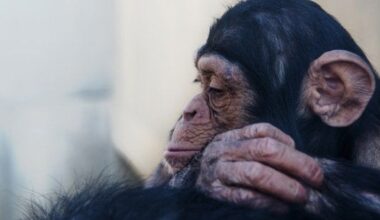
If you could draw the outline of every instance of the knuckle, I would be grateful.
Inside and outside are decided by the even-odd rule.
[[[253,131],[254,127],[253,126],[249,126],[244,128],[241,130],[241,135],[242,137],[247,139],[248,138],[252,138],[254,136],[255,132]]]
[[[263,138],[259,141],[259,145],[257,146],[260,146],[265,149],[269,146],[271,146],[273,144],[271,139],[269,138]]]
[[[258,184],[262,186],[271,187],[273,182],[272,179],[274,174],[274,170],[264,169],[262,167],[260,175],[257,181],[257,185]],[[281,183],[276,183],[279,184]]]
[[[243,131],[241,135],[245,137],[245,138],[256,137],[260,137],[271,136],[279,130],[272,125],[268,123],[262,122],[264,123],[260,123],[249,125],[243,128],[242,131]]]
[[[257,124],[257,132],[262,135],[266,135],[272,130],[273,130],[274,127],[271,124],[267,123],[259,123],[261,124]]]
[[[262,123],[258,124],[262,126],[261,127],[265,130],[268,130],[273,128],[273,127],[270,123],[264,122]]]
[[[261,133],[262,136],[269,136],[276,139],[280,137],[280,136],[284,136],[287,134],[285,134],[280,130],[272,125],[268,123],[264,123],[266,124],[262,125],[263,127]]]
[[[254,151],[256,157],[260,158],[259,159],[275,157],[279,154],[281,149],[277,146],[275,141],[273,139],[269,138],[262,138],[255,147],[253,151]]]
[[[266,124],[262,123],[258,124],[256,126],[252,127],[252,132],[257,136],[265,136],[267,134],[268,130]]]
[[[295,143],[293,139],[288,135],[279,129],[268,123],[259,123],[261,124],[257,124],[255,133],[257,137],[270,137],[282,141],[291,147],[295,147]]]
[[[243,128],[242,131],[243,131],[242,134],[245,138],[249,138],[256,137],[261,135],[265,135],[266,131],[266,127],[265,123],[257,123],[259,124],[255,124],[249,125]]]
[[[295,148],[295,142],[290,136],[286,135],[288,143],[290,147]]]
[[[264,175],[265,175],[264,170],[265,172],[264,167],[262,164],[255,162],[251,162],[251,166],[249,167],[248,168],[248,172],[244,172],[244,178],[249,180],[254,183],[255,183],[259,182]]]

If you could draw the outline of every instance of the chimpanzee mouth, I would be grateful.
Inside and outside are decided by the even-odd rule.
[[[189,143],[170,143],[167,149],[164,154],[165,158],[187,158],[191,157],[202,150],[202,148],[198,147],[196,147],[193,145]]]

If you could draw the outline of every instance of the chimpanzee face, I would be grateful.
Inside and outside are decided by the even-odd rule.
[[[202,91],[192,99],[185,109],[182,116],[177,122],[165,155],[166,160],[174,170],[180,169],[191,159],[193,155],[199,152],[212,140],[215,135],[224,131],[242,127],[247,124],[249,115],[247,109],[254,101],[254,95],[247,82],[242,72],[238,66],[230,62],[221,56],[209,54],[200,57],[197,62],[198,74],[194,82],[200,83]]]

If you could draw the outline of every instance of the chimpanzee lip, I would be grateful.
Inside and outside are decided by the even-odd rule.
[[[167,150],[170,152],[186,152],[197,151],[197,152],[201,150],[188,149],[182,148],[171,148]]]
[[[169,143],[167,150],[167,151],[172,152],[192,152],[196,151],[197,152],[201,151],[202,148],[201,147],[197,147],[190,143],[185,142],[182,142],[178,143]]]
[[[200,151],[166,151],[164,154],[164,156],[166,159],[185,158],[190,158],[194,155]]]
[[[191,157],[195,154],[201,151],[202,148],[196,147],[193,144],[189,143],[170,143],[167,149],[164,154],[166,158],[170,158],[174,157],[178,158],[185,157]]]

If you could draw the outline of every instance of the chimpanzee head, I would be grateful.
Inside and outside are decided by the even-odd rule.
[[[359,123],[368,123],[371,116],[369,108],[376,108],[379,104],[371,100],[379,80],[365,55],[349,34],[339,23],[316,4],[310,1],[288,0],[246,0],[229,9],[211,28],[207,41],[199,50],[195,63],[198,73],[196,81],[201,83],[202,92],[194,97],[185,109],[175,128],[165,155],[166,160],[174,171],[182,168],[194,154],[200,151],[219,133],[257,122],[268,122],[288,133],[295,141],[298,149],[313,155],[336,157],[349,157],[352,149],[353,138],[351,134],[358,131]]]

